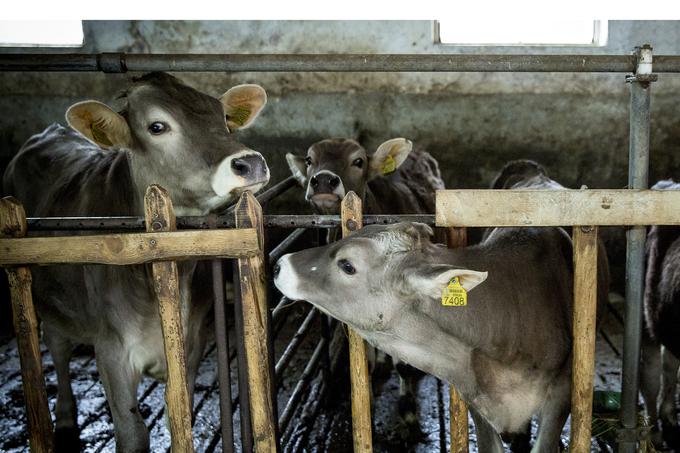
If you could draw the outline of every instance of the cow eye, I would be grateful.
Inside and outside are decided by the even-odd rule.
[[[362,158],[358,158],[353,161],[352,165],[357,167],[362,169],[364,161]]]
[[[153,122],[148,128],[149,132],[154,135],[159,135],[167,131],[168,127],[165,123],[161,122]]]
[[[356,269],[353,266],[349,261],[345,259],[342,259],[338,261],[338,265],[342,271],[346,273],[348,275],[352,275],[356,273]]]
[[[304,161],[305,161],[306,166],[311,166],[312,162],[311,157],[305,157]]]

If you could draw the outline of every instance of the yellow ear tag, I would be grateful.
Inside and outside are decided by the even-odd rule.
[[[461,285],[458,277],[453,277],[450,281],[446,288],[442,290],[442,306],[453,306],[458,307],[467,305],[467,291]]]
[[[395,171],[396,169],[396,163],[394,159],[391,155],[388,155],[385,159],[381,170],[383,176],[387,175]]]

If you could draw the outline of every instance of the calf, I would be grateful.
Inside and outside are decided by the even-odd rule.
[[[120,113],[97,101],[80,102],[69,108],[66,115],[70,128],[54,124],[41,133],[30,138],[10,163],[4,175],[4,191],[22,201],[30,216],[79,216],[144,215],[143,199],[147,185],[158,184],[169,190],[177,215],[198,215],[222,208],[246,189],[256,191],[268,183],[269,171],[262,156],[236,141],[229,132],[251,125],[266,102],[265,90],[256,85],[242,85],[231,88],[219,99],[203,94],[165,73],[152,73],[136,79],[122,97],[125,105]],[[58,379],[58,392],[56,408],[56,435],[58,448],[63,451],[76,451],[78,439],[76,406],[69,380],[69,362],[73,345],[78,343],[93,344],[98,368],[112,413],[117,452],[149,451],[149,441],[147,429],[137,408],[137,387],[143,373],[163,381],[167,375],[160,322],[149,265],[125,266],[73,266],[36,267],[34,282],[36,307],[43,322],[44,338],[53,357]],[[204,348],[206,316],[211,302],[191,288],[196,262],[183,262],[178,264],[183,333],[185,337],[189,394],[192,399],[195,375]]]
[[[651,226],[648,232],[646,247],[647,263],[644,302],[644,309],[646,329],[643,335],[641,378],[641,391],[651,425],[656,433],[653,440],[657,443],[664,441],[673,449],[680,450],[680,433],[675,402],[678,370],[680,366],[680,337],[676,328],[680,322],[680,226]],[[671,180],[657,182],[652,188],[658,190],[680,190],[680,185]]]
[[[406,214],[435,213],[435,191],[444,188],[437,161],[427,152],[413,147],[412,142],[403,138],[394,138],[381,144],[373,154],[369,154],[357,141],[349,139],[327,139],[313,144],[309,149],[305,158],[291,154],[286,155],[291,172],[305,190],[305,198],[317,212],[324,214],[340,214],[342,200],[347,192],[354,191],[362,200],[364,214]],[[417,380],[423,374],[404,364],[394,363],[400,378],[399,411],[404,430],[400,433],[404,438],[415,440],[422,434],[416,416],[416,401],[415,396]],[[384,353],[370,350],[369,355],[375,370],[389,370]],[[337,231],[329,231],[329,241],[337,235]]]
[[[558,449],[561,430],[570,411],[572,282],[572,246],[568,236],[561,228],[497,228],[479,245],[451,250],[431,242],[432,229],[419,223],[401,223],[388,226],[368,226],[341,241],[281,257],[274,270],[276,287],[288,298],[308,301],[324,312],[348,324],[373,345],[424,371],[454,384],[469,406],[477,427],[479,451],[503,452],[500,434],[523,431],[533,415],[539,415],[540,425],[534,452],[553,452]],[[459,284],[468,294],[467,307],[442,306],[442,293],[450,284]]]

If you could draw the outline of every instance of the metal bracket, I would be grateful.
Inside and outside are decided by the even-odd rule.
[[[618,428],[616,431],[616,442],[619,443],[623,442],[630,443],[648,440],[650,435],[651,430],[651,426],[638,426],[634,428]]]
[[[657,81],[658,79],[658,75],[652,73],[652,63],[653,57],[652,50],[653,50],[652,46],[648,44],[645,44],[640,47],[635,47],[633,54],[635,58],[635,73],[626,76],[626,82],[631,83],[636,82],[646,84]]]

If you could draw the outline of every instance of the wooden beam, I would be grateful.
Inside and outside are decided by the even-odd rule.
[[[38,323],[32,297],[32,276],[28,267],[11,267],[6,269],[10,287],[14,327],[16,335],[21,368],[22,381],[28,424],[28,431],[30,450],[35,453],[45,453],[52,452],[54,448],[53,425],[49,409],[42,366],[38,330]],[[12,197],[0,199],[0,237],[12,237],[16,238],[24,236],[27,230],[25,212],[20,203]]]
[[[351,389],[352,417],[354,452],[372,452],[372,426],[371,415],[370,382],[365,341],[352,329],[348,327]],[[343,199],[341,212],[342,222],[342,234],[343,238],[363,227],[362,208],[362,200],[351,190]]]
[[[640,190],[625,189],[619,190],[447,190],[437,191],[436,200],[436,226],[490,227],[497,226],[567,226],[590,225],[680,225],[680,191]]]
[[[468,414],[468,410],[466,405],[453,385],[449,382],[450,404],[450,453],[468,453],[469,449]],[[447,247],[454,248],[465,247],[467,244],[467,229],[452,227],[447,229]]]
[[[279,450],[277,436],[270,369],[268,331],[268,320],[266,290],[267,285],[265,267],[263,217],[261,207],[251,192],[246,190],[242,195],[236,207],[235,216],[237,228],[254,228],[257,234],[259,248],[257,253],[238,259],[243,319],[243,329],[249,385],[248,384],[251,413],[251,422],[254,441],[254,450],[258,453],[274,453]]]
[[[242,255],[255,253],[257,249],[257,237],[254,229],[233,229],[229,230],[217,230],[169,232],[156,231],[147,233],[113,234],[105,235],[4,239],[0,239],[0,265],[17,264],[53,264],[76,263],[121,265],[140,264],[148,261],[165,260],[181,260],[205,258],[218,256],[234,258]]]
[[[155,291],[158,299],[158,306],[161,322],[167,366],[167,380],[165,393],[171,436],[171,447],[173,452],[193,453],[191,402],[188,393],[185,345],[181,315],[181,301],[177,265],[175,261],[152,262],[152,272]],[[167,191],[158,185],[150,185],[147,190],[144,201],[145,207],[145,222],[147,231],[168,232],[176,230],[176,221],[171,200]]]
[[[571,411],[571,431],[570,450],[576,452],[590,452],[595,351],[596,331],[598,228],[590,226],[573,228],[574,285],[573,332],[573,351]]]

